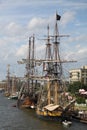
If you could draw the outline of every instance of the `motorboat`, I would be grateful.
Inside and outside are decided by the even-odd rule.
[[[69,126],[73,123],[70,121],[69,121],[66,120],[61,123],[65,126]]]

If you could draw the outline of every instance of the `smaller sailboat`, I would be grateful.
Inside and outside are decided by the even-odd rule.
[[[18,99],[18,93],[16,88],[16,84],[15,80],[16,82],[16,77],[14,75],[12,78],[12,89],[10,94],[9,99]]]
[[[10,95],[8,99],[18,99],[18,92],[15,92],[17,93],[12,93],[14,94]]]
[[[10,86],[11,88],[10,83],[10,64],[8,64],[7,67],[7,77],[6,75],[7,80],[6,87],[5,86],[5,91],[4,95],[7,97],[11,96],[10,95]]]

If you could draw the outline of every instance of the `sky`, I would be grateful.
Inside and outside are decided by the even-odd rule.
[[[28,49],[28,38],[34,34],[35,38],[35,51],[37,56],[36,57],[38,58],[43,57],[43,49],[45,46],[45,42],[47,41],[38,40],[40,39],[47,35],[47,26],[49,23],[50,29],[50,33],[53,34],[54,30],[55,21],[55,17],[56,11],[61,17],[60,21],[58,21],[58,24],[59,34],[70,35],[69,37],[65,37],[60,39],[60,51],[61,57],[62,59],[71,60],[77,60],[77,62],[70,65],[68,63],[68,68],[65,64],[65,68],[68,72],[67,68],[70,69],[74,68],[79,68],[82,66],[87,65],[87,0],[35,0],[0,0],[0,80],[6,79],[7,71],[7,65],[10,64],[10,75],[16,74],[14,75],[23,77],[26,72],[25,67],[25,65],[20,65],[16,62],[22,59],[27,57]]]

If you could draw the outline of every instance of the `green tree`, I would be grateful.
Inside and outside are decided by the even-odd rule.
[[[72,93],[73,94],[78,93],[79,89],[83,88],[82,87],[81,83],[79,82],[75,82],[71,84],[69,84],[68,89],[68,91]]]
[[[76,101],[78,104],[85,103],[85,98],[83,97],[77,97]]]

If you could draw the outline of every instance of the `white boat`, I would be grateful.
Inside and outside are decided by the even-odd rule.
[[[9,99],[18,99],[18,92],[16,92],[12,94],[9,96]]]
[[[69,121],[66,120],[62,122],[63,125],[68,126],[72,124],[72,123],[73,122]]]

